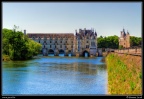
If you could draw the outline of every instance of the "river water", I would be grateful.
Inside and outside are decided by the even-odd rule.
[[[105,63],[100,62],[101,58],[103,57],[91,58],[78,57],[80,58],[75,57],[71,57],[49,56],[39,56],[39,58],[25,61],[16,61],[2,62],[2,94],[5,95],[103,95],[107,94],[107,71]]]

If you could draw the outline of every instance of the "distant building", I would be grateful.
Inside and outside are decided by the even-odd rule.
[[[119,38],[119,47],[120,45],[123,46],[125,48],[129,48],[130,46],[130,35],[128,31],[126,32],[128,33],[125,33],[125,29],[124,28],[122,32],[121,30],[121,36]]]
[[[42,47],[41,52],[42,52],[44,56],[48,56],[47,55],[52,53],[53,54],[56,56],[57,56],[61,53],[64,53],[65,56],[69,56],[67,55],[70,54],[73,56],[77,55],[80,56],[84,56],[85,53],[87,53],[89,57],[90,55],[95,56],[96,56],[97,50],[97,35],[96,31],[94,34],[94,30],[86,30],[86,27],[84,30],[80,29],[79,28],[79,32],[78,34],[77,29],[75,35],[72,33],[50,33],[52,34],[48,33],[27,33],[28,37],[41,44],[42,44]]]

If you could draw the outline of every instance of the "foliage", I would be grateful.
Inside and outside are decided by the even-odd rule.
[[[27,35],[25,35],[21,32],[20,31],[16,31],[16,29],[19,27],[15,26],[14,25],[14,30],[4,28],[2,31],[2,54],[7,55],[9,56],[11,60],[19,60],[32,58],[32,56],[36,55],[40,52],[41,46],[42,45],[38,43],[33,41],[34,40],[29,39]]]
[[[140,37],[130,36],[130,45],[133,46],[140,46],[142,43],[142,38]]]
[[[124,47],[121,45],[119,45],[119,49],[122,49]]]
[[[98,48],[108,48],[119,49],[117,48],[121,49],[124,47],[120,46],[119,45],[119,37],[115,35],[114,36],[110,36],[106,37],[101,36],[97,38],[98,46]],[[138,46],[142,45],[142,38],[140,37],[130,36],[130,46]]]
[[[118,36],[114,35],[115,36],[102,37],[103,36],[98,37],[97,41],[98,43],[98,47],[101,48],[114,48],[115,49],[116,48],[117,49],[119,45],[118,38]]]
[[[10,61],[10,57],[7,55],[2,55],[3,59],[3,61]]]

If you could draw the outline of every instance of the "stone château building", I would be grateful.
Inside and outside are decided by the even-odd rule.
[[[126,32],[128,33],[125,33],[125,29],[124,28],[122,32],[121,30],[121,36],[119,38],[119,45],[123,46],[125,48],[129,48],[130,46],[130,35],[128,31]]]
[[[78,34],[76,29],[75,41],[76,43],[75,42],[76,55],[84,56],[84,53],[87,52],[89,57],[90,55],[95,56],[96,56],[97,48],[97,35],[96,30],[94,34],[94,30],[86,30],[86,27],[84,30],[80,29],[79,28],[79,32]]]
[[[41,44],[42,44],[42,48],[41,51],[44,56],[48,56],[50,54],[55,54],[53,55],[57,56],[61,53],[64,53],[65,56],[69,56],[67,55],[70,54],[73,56],[77,55],[78,56],[84,56],[85,53],[88,53],[88,56],[96,56],[97,48],[97,35],[96,31],[94,34],[94,30],[90,29],[92,30],[86,30],[86,27],[84,30],[80,29],[79,28],[79,32],[77,32],[77,29],[75,35],[72,33],[27,33],[28,37]],[[26,31],[24,31],[24,34],[26,34]]]

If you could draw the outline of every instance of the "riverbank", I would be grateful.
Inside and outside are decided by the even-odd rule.
[[[110,53],[105,57],[106,65],[107,63],[108,75],[108,94],[142,94],[142,62],[141,64],[142,60],[141,57],[137,56],[135,56],[124,54]]]
[[[9,56],[7,55],[2,55],[2,61],[12,61],[14,60],[11,60]],[[40,56],[38,55],[36,56],[31,57],[33,58],[26,59],[24,60],[36,59],[40,58]],[[21,61],[23,61],[22,58]]]
[[[2,55],[2,61],[11,61],[10,57],[7,55]]]

